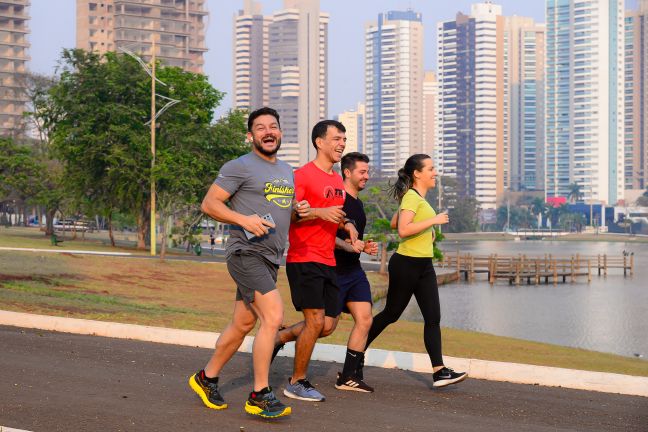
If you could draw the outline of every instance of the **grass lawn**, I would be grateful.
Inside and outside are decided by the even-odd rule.
[[[219,331],[228,323],[232,313],[235,288],[224,264],[135,258],[0,251],[0,309],[41,314],[196,330]],[[452,356],[611,372],[648,377],[648,362],[626,357],[447,328],[443,332],[444,354]],[[416,352],[425,352],[422,336],[423,324],[403,321],[392,325],[371,347]],[[278,285],[285,302],[285,323],[292,323],[301,319],[301,314],[293,311],[286,276],[282,267],[279,274]],[[344,314],[337,331],[321,342],[345,345],[353,321]],[[370,272],[371,284],[378,290],[385,288],[386,278]],[[0,247],[16,241],[7,237],[4,229],[0,229]],[[29,247],[44,247],[35,244]]]

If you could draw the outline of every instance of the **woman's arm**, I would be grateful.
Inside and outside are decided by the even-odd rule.
[[[397,229],[398,225],[399,211],[397,210],[394,214],[392,218],[390,223],[390,227],[393,229]]]
[[[398,233],[401,238],[409,237],[418,234],[434,225],[438,225],[448,223],[448,216],[446,213],[442,213],[431,218],[417,222],[412,222],[416,212],[409,210],[401,210],[398,219]]]

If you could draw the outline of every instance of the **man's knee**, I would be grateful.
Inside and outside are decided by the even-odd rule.
[[[355,326],[360,329],[367,332],[371,327],[373,320],[373,318],[371,314],[367,314],[369,315],[361,315],[355,318]]]
[[[256,323],[256,318],[252,317],[237,317],[232,324],[235,329],[239,332],[243,334],[248,334],[254,327]]]
[[[283,313],[282,309],[277,311],[268,311],[264,314],[264,318],[261,324],[269,328],[277,330],[280,328],[283,322]]]
[[[305,327],[315,331],[320,334],[323,329],[325,324],[325,318],[322,310],[321,315],[319,312],[315,313],[309,313],[305,314]]]

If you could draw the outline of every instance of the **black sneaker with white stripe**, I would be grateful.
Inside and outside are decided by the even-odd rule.
[[[350,391],[355,391],[360,392],[371,393],[375,390],[370,386],[366,384],[363,380],[356,377],[342,377],[341,373],[338,372],[337,376],[337,380],[335,385],[336,389]]]
[[[466,379],[468,375],[464,372],[459,373],[450,368],[444,367],[438,371],[433,373],[433,387],[442,387],[453,384],[458,383]]]

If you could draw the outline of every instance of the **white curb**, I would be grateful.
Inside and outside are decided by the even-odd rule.
[[[461,371],[467,371],[470,377],[478,379],[567,388],[648,397],[648,377],[642,377],[540,366],[444,356],[447,365]],[[220,333],[175,329],[50,316],[4,311],[0,311],[0,325],[4,325],[53,331],[118,338],[205,348],[213,348]],[[365,365],[386,368],[395,368],[424,373],[433,373],[428,354],[369,349],[366,354]],[[345,358],[346,346],[317,343],[312,356],[313,360],[338,362]],[[241,352],[251,352],[254,338],[248,336],[240,348]],[[294,344],[289,344],[278,355],[290,357],[294,356]]]
[[[0,432],[31,432],[24,430],[11,428],[3,426],[0,425]]]
[[[26,248],[6,247],[0,247],[0,250],[7,251],[32,252],[57,253],[83,254],[96,255],[123,256],[130,256],[134,255],[133,253],[121,252],[108,252],[80,250],[70,250],[62,249],[58,250],[48,249]]]

